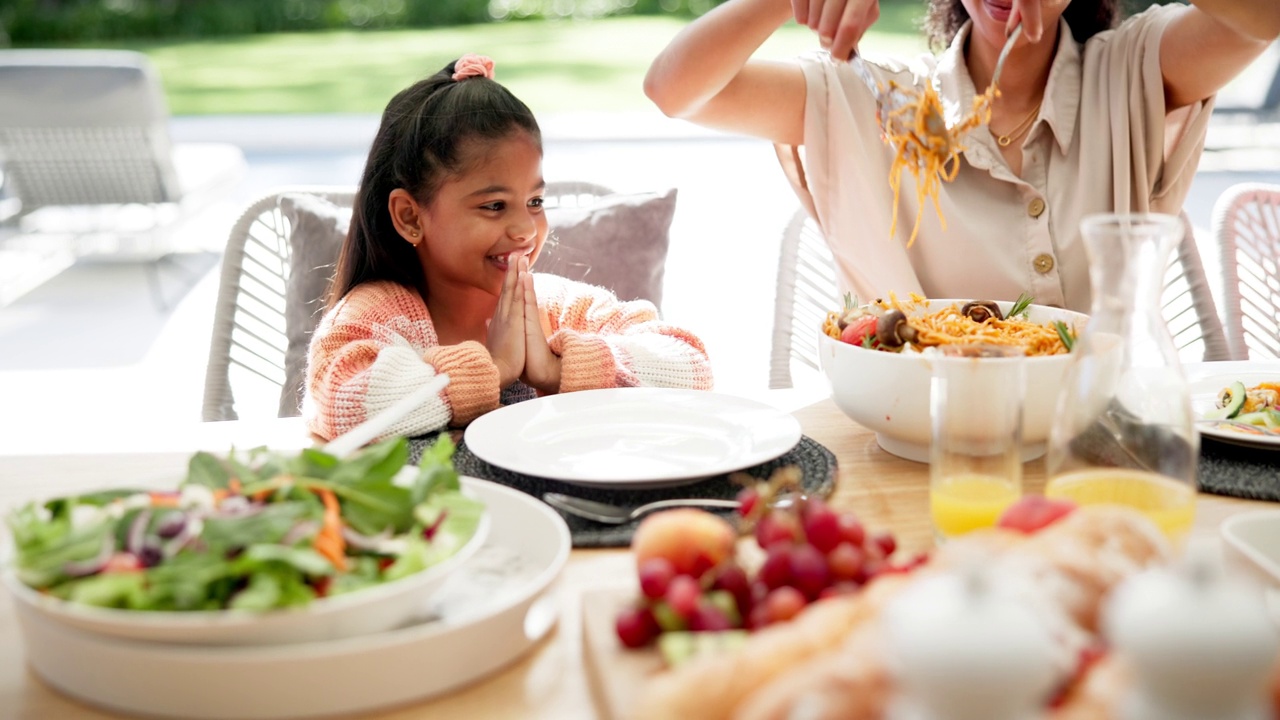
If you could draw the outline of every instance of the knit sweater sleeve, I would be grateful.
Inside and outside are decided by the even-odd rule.
[[[551,350],[561,357],[561,392],[603,388],[635,386],[667,387],[710,390],[714,385],[711,367],[703,342],[691,332],[660,320],[656,306],[646,300],[620,301],[606,289],[553,275],[534,274],[539,307]]]
[[[388,429],[385,436],[416,435],[465,424],[499,404],[498,372],[483,344],[471,342],[441,347],[426,307],[416,293],[398,284],[380,281],[357,286],[321,319],[310,344],[303,414],[310,431],[327,440],[340,435],[383,410],[439,374],[449,375],[450,383],[442,393],[431,398]]]

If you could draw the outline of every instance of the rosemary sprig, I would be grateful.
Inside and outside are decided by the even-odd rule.
[[[1019,295],[1019,296],[1005,317],[1012,318],[1018,315],[1025,315],[1029,307],[1033,301],[1033,297],[1024,292]]]
[[[1072,351],[1076,340],[1075,336],[1063,321],[1057,319],[1053,324],[1062,342],[1069,352]]]

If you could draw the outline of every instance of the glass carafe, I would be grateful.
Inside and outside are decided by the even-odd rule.
[[[1180,218],[1162,214],[1090,215],[1081,224],[1089,265],[1093,296],[1090,318],[1074,344],[1071,362],[1059,397],[1046,455],[1046,495],[1071,499],[1081,504],[1110,503],[1127,505],[1142,511],[1175,541],[1182,538],[1193,522],[1199,446],[1187,384],[1171,334],[1161,312],[1161,295],[1170,254],[1184,234]]]

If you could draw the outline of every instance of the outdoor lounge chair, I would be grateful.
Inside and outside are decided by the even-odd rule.
[[[804,208],[799,208],[785,227],[779,255],[769,373],[769,388],[789,388],[793,386],[793,372],[809,369],[819,371],[818,337],[825,314],[844,306],[832,255],[820,230]],[[1198,252],[1191,224],[1183,213],[1186,234],[1168,268],[1162,299],[1162,311],[1182,357],[1191,361],[1231,359],[1232,355]]]
[[[307,345],[320,316],[341,241],[346,234],[355,187],[294,186],[276,189],[249,205],[232,228],[225,250],[206,375],[202,416],[205,421],[296,416],[299,412]],[[583,216],[578,223],[551,224],[560,239],[547,241],[537,269],[565,274],[612,288],[622,296],[643,297],[660,305],[660,288],[667,247],[667,231],[674,211],[675,191],[619,195],[600,185],[584,182],[550,182],[544,196],[547,210],[563,209],[562,218]],[[602,267],[599,258],[607,257],[612,267]],[[645,283],[626,285],[640,278]],[[645,237],[633,235],[642,228]]]
[[[60,50],[0,50],[0,164],[5,182],[0,214],[7,240],[44,245],[59,243],[77,257],[94,255],[118,258],[158,260],[177,248],[182,224],[235,188],[245,174],[246,161],[239,147],[224,143],[171,143],[167,105],[158,75],[146,56],[132,51]]]

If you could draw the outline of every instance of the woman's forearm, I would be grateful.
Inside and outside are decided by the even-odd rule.
[[[783,24],[792,16],[789,0],[729,0],[691,23],[679,33],[655,59],[648,71],[644,83],[645,94],[667,115],[673,117],[689,117],[728,85],[745,65],[753,53]]]
[[[1243,37],[1269,42],[1280,36],[1280,0],[1190,0],[1191,4]]]

